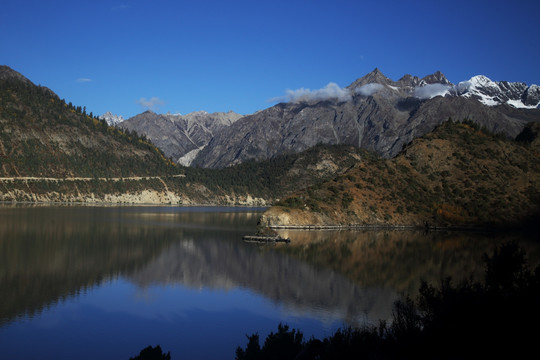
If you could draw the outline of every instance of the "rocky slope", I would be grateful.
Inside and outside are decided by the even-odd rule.
[[[540,102],[540,88],[535,85],[527,86],[521,83],[495,82],[480,76],[454,86],[440,71],[422,78],[406,75],[398,81],[391,80],[376,70],[357,80],[345,89],[341,89],[334,84],[327,87],[325,92],[316,92],[308,96],[301,96],[286,103],[281,103],[243,118],[216,134],[205,148],[199,152],[191,164],[204,167],[221,168],[252,159],[263,159],[286,153],[299,152],[318,144],[345,144],[357,146],[377,153],[388,158],[395,156],[404,146],[415,138],[424,135],[449,118],[460,120],[469,119],[493,132],[499,132],[514,139],[529,121],[540,121],[540,112],[537,108]]]
[[[265,227],[355,227],[373,226],[472,227],[484,226],[495,227],[520,226],[540,216],[540,154],[533,138],[525,136],[523,142],[509,140],[486,133],[471,122],[461,123],[446,122],[438,127],[435,131],[415,140],[393,159],[383,159],[376,156],[366,158],[341,176],[321,186],[311,187],[284,200],[277,206],[271,208],[261,217],[260,224]]]
[[[164,152],[165,156],[182,165],[189,166],[192,160],[200,150],[206,146],[215,135],[235,122],[243,116],[232,111],[226,112],[208,113],[204,111],[194,112],[186,115],[174,114],[157,114],[151,111],[147,111],[128,119],[118,124],[121,128],[143,134]]]

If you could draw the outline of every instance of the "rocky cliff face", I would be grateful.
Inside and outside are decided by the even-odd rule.
[[[198,153],[192,163],[201,167],[221,168],[252,159],[266,159],[280,154],[302,151],[318,143],[354,145],[373,151],[387,158],[393,157],[407,144],[415,138],[427,133],[449,118],[459,120],[470,119],[491,131],[500,132],[512,138],[519,134],[528,121],[540,121],[538,87],[534,85],[528,87],[522,83],[494,82],[483,76],[476,77],[454,86],[440,71],[422,78],[406,75],[397,81],[393,81],[376,70],[357,80],[335,96],[307,98],[279,104],[243,118],[213,136],[208,145]]]
[[[190,165],[191,161],[201,149],[205,147],[215,135],[235,122],[243,116],[231,111],[226,113],[222,112],[210,113],[203,111],[196,112],[185,115],[175,114],[157,114],[151,111],[147,111],[124,121],[119,124],[121,128],[143,134],[164,152],[165,156],[172,159],[176,162],[186,166]]]

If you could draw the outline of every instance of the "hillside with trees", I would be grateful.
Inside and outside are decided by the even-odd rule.
[[[45,177],[119,177],[172,174],[178,171],[172,162],[164,157],[161,151],[143,137],[107,125],[105,121],[100,120],[91,113],[87,113],[86,108],[67,103],[47,88],[35,85],[26,78],[5,66],[0,66],[0,177],[21,177],[26,176]]]
[[[447,121],[432,132],[413,141],[395,158],[386,160],[374,155],[366,157],[345,173],[322,185],[310,187],[283,200],[264,214],[261,219],[261,226],[272,227],[357,227],[376,226],[467,227],[520,226],[537,218],[540,213],[540,153],[536,145],[537,125],[533,123],[523,131],[529,135],[518,136],[522,141],[510,140],[490,133],[471,122],[459,122]]]

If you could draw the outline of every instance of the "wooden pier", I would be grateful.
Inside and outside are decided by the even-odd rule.
[[[244,237],[243,235],[243,240],[247,242],[264,243],[271,243],[282,242],[289,243],[291,239],[287,238],[284,238],[278,235],[274,236],[262,235],[245,235]]]

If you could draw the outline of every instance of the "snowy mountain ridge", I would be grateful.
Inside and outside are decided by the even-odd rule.
[[[397,81],[393,81],[382,74],[378,68],[354,82],[345,89],[338,88],[329,90],[329,86],[320,90],[313,91],[309,94],[303,93],[292,99],[296,102],[302,101],[311,95],[313,100],[318,100],[314,95],[320,95],[321,91],[325,91],[327,98],[350,99],[351,95],[371,96],[376,93],[392,97],[413,97],[423,100],[428,100],[438,96],[450,96],[474,99],[487,106],[494,106],[506,104],[515,108],[534,109],[540,107],[540,87],[534,84],[529,86],[521,82],[494,81],[484,75],[475,75],[468,80],[453,84],[439,71],[421,78],[407,74]],[[290,91],[288,95],[296,95],[297,91]],[[345,94],[341,93],[348,90]]]
[[[447,84],[422,84],[415,88],[415,94],[427,93],[433,95],[425,98],[432,98],[436,96],[460,96],[475,99],[487,106],[494,106],[507,104],[516,108],[534,109],[540,107],[540,87],[534,84],[529,86],[522,82],[494,81],[483,75],[477,75],[466,81],[459,82],[457,85]],[[432,91],[427,91],[430,87]]]
[[[111,112],[107,112],[98,117],[98,118],[106,121],[108,125],[113,126],[115,126],[124,121],[124,118],[120,115],[112,114]]]

